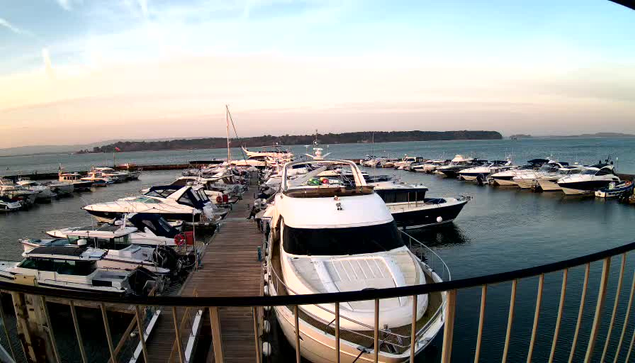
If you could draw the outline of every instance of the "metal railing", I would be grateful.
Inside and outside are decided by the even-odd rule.
[[[219,314],[219,307],[249,307],[255,317],[271,306],[290,306],[299,325],[299,306],[332,304],[335,308],[330,310],[336,318],[332,325],[337,337],[333,350],[333,361],[339,361],[344,343],[340,341],[344,332],[340,327],[340,319],[347,319],[339,313],[340,303],[369,300],[375,302],[376,311],[372,337],[373,344],[360,361],[379,361],[381,351],[371,348],[384,344],[381,336],[390,333],[379,326],[378,306],[382,300],[401,297],[413,297],[439,292],[447,294],[442,345],[441,362],[450,362],[452,355],[455,319],[462,319],[457,310],[457,292],[477,288],[481,290],[480,303],[473,358],[475,362],[485,359],[508,361],[512,345],[518,293],[523,279],[538,279],[531,331],[522,341],[528,343],[526,360],[532,361],[540,335],[538,330],[542,318],[545,276],[554,273],[561,273],[561,284],[554,325],[549,352],[549,361],[555,360],[554,356],[566,354],[569,362],[581,360],[575,351],[584,349],[584,361],[627,361],[631,358],[635,337],[631,315],[635,284],[635,280],[626,277],[634,274],[633,266],[629,266],[629,253],[635,249],[635,242],[580,257],[534,267],[478,277],[394,288],[307,295],[221,297],[129,296],[123,297],[100,293],[91,293],[40,287],[0,281],[0,291],[11,294],[16,312],[0,309],[4,330],[3,344],[17,362],[22,359],[9,342],[21,341],[24,356],[43,360],[32,352],[34,344],[12,334],[8,326],[8,315],[15,315],[19,332],[27,323],[28,311],[19,309],[16,300],[28,300],[43,314],[42,325],[52,350],[48,360],[59,361],[60,357],[55,331],[58,327],[52,327],[46,300],[64,301],[70,306],[72,321],[82,361],[86,361],[86,341],[82,338],[75,306],[95,302],[101,311],[107,339],[102,344],[108,347],[110,361],[120,361],[121,342],[116,345],[111,332],[107,303],[131,306],[134,318],[124,335],[128,335],[136,328],[138,332],[140,350],[143,356],[147,356],[147,326],[153,323],[142,318],[142,313],[148,307],[176,308],[189,306],[191,310],[209,310],[210,315]],[[499,337],[503,343],[503,357],[484,357],[482,349],[488,290],[492,285],[511,282],[505,334]],[[560,339],[563,316],[569,309],[577,314],[573,339],[566,344]],[[257,342],[254,354],[259,358],[264,353],[261,346],[263,330],[261,320],[254,319],[254,338],[251,342]],[[576,267],[584,268],[584,278],[580,284],[571,285],[570,270]],[[565,300],[572,286],[582,289],[575,307],[571,307],[571,297],[565,310]],[[307,338],[302,329],[295,329],[298,357]],[[182,335],[179,322],[175,320],[174,344],[178,346]],[[220,337],[227,328],[211,323],[213,337]],[[436,264],[433,251],[423,247],[429,266]],[[594,304],[592,317],[584,325],[585,310],[589,304]],[[615,296],[606,305],[610,286],[615,289]],[[592,265],[595,261],[601,263],[601,270],[596,274]],[[631,285],[627,298],[621,298],[625,286]],[[619,269],[610,270],[614,259],[619,261]],[[414,330],[410,341],[416,341],[420,330]],[[414,239],[408,239],[408,245],[415,247],[419,245]],[[596,288],[590,281],[595,277],[600,278]],[[183,362],[185,358],[180,350],[178,360]],[[229,356],[234,352],[224,351]],[[441,270],[446,267],[436,266]]]

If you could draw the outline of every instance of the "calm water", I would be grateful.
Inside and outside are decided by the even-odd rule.
[[[476,157],[488,159],[503,159],[510,154],[518,164],[533,158],[550,156],[561,161],[593,163],[610,155],[619,158],[619,171],[626,173],[635,173],[635,156],[633,152],[635,144],[635,138],[617,139],[607,139],[594,138],[590,139],[530,139],[514,141],[510,140],[409,142],[374,144],[350,144],[334,145],[326,150],[332,153],[330,158],[358,158],[370,154],[400,157],[405,154],[422,156],[430,158],[451,158],[456,154],[470,155]],[[113,154],[86,154],[80,155],[56,154],[12,157],[0,157],[0,175],[13,175],[35,171],[44,172],[56,172],[61,163],[67,170],[87,170],[92,166],[113,164]],[[170,151],[124,152],[115,154],[117,163],[133,162],[139,164],[186,163],[191,160],[207,160],[211,158],[226,158],[226,149],[209,149],[204,150]],[[291,146],[290,149],[297,155],[303,155],[308,149],[303,146]],[[237,159],[241,154],[240,149],[232,149],[232,155]]]
[[[473,197],[454,224],[415,234],[418,238],[436,250],[446,261],[456,279],[539,265],[594,252],[635,240],[635,208],[610,201],[571,197],[550,193],[535,193],[513,189],[487,187],[426,175],[379,169],[368,172],[393,174],[405,181],[420,182],[429,186],[429,196],[469,195]],[[394,156],[406,154],[430,157],[450,157],[458,153],[493,159],[512,154],[517,162],[550,155],[564,161],[596,162],[609,154],[619,158],[619,172],[635,173],[635,140],[563,139],[550,140],[390,143],[373,145],[374,153]],[[37,207],[30,211],[0,216],[0,259],[18,259],[21,249],[16,240],[22,237],[43,237],[47,229],[90,223],[90,218],[80,209],[83,205],[135,194],[143,187],[173,181],[178,172],[144,172],[140,181],[116,185]],[[483,361],[501,361],[506,326],[510,284],[503,284],[489,288],[482,356]],[[473,355],[481,290],[459,292],[453,356],[457,362],[469,361]],[[520,281],[509,358],[513,362],[526,359],[534,313],[537,279]],[[55,171],[61,161],[68,169],[78,170],[112,161],[112,155],[91,154],[0,158],[0,169],[12,171]],[[560,274],[546,276],[534,362],[546,361],[549,355],[561,284]],[[567,360],[576,319],[583,269],[574,269],[570,273],[559,345],[556,361]],[[154,163],[179,162],[223,156],[224,150],[199,150],[178,152],[122,153],[117,155],[118,162]],[[591,324],[601,265],[594,263],[583,328],[577,350],[576,361],[582,360],[587,340],[586,332]],[[635,261],[628,260],[616,327],[611,345],[616,345],[620,334]],[[371,144],[331,146],[332,157],[359,157],[371,152]],[[609,315],[612,308],[620,260],[615,258],[610,272],[614,275],[604,311]],[[440,338],[419,358],[423,361],[436,361],[440,353]],[[607,328],[605,323],[596,351],[602,351]],[[304,153],[305,147],[293,147],[295,155]],[[633,335],[633,326],[628,326],[627,339]]]

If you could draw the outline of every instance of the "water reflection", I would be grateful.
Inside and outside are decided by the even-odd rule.
[[[447,224],[435,227],[418,230],[406,231],[409,235],[430,247],[438,247],[463,244],[470,242],[470,238],[463,232],[461,228],[453,223]]]

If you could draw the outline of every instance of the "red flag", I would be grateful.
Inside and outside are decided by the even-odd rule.
[[[116,147],[115,146],[115,151],[119,152],[122,150],[120,148]]]

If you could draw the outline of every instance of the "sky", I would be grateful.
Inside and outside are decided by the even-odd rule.
[[[173,0],[0,0],[0,148],[34,145],[86,144],[106,140],[223,136],[225,132],[225,104],[230,106],[239,136],[298,134],[378,130],[495,130],[505,134],[561,135],[594,132],[635,132],[635,11],[605,0],[460,1],[391,0]]]

